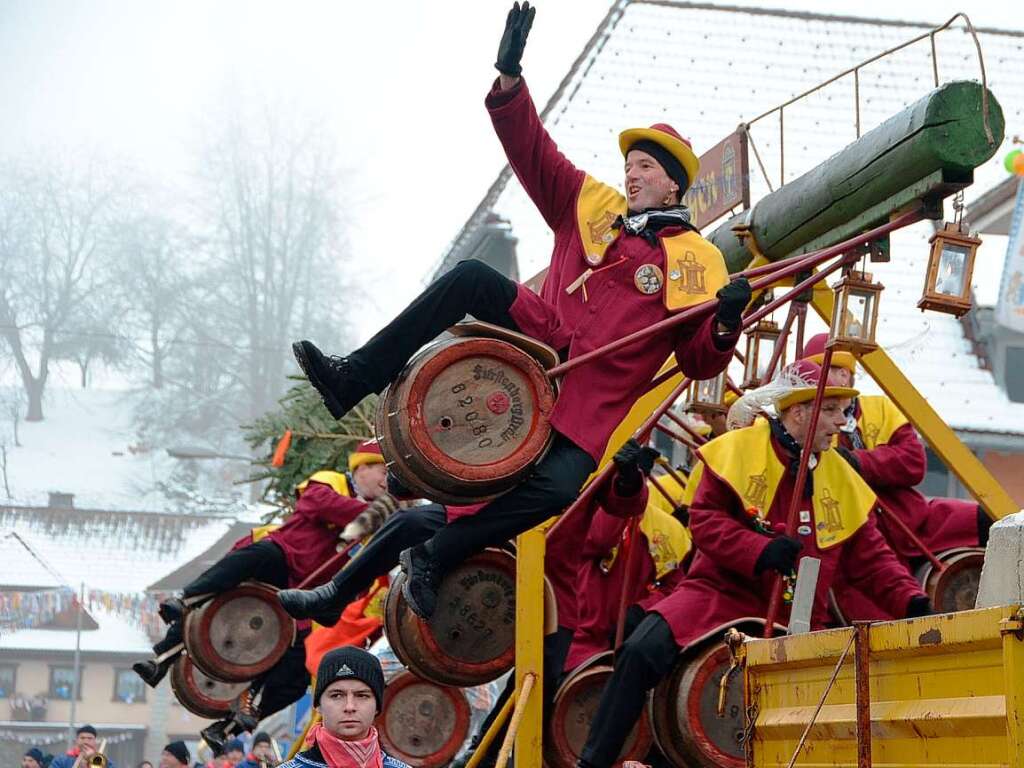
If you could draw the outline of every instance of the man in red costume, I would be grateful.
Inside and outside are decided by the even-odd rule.
[[[857,396],[856,389],[827,387],[815,433],[809,434],[810,410],[822,369],[810,361],[800,361],[785,372],[791,386],[778,387],[774,405],[779,418],[758,419],[752,426],[731,431],[701,447],[701,459],[689,481],[699,483],[690,511],[690,526],[697,552],[685,577],[672,594],[655,604],[622,646],[616,658],[615,671],[605,689],[579,764],[600,768],[611,767],[642,710],[647,692],[671,671],[680,651],[719,633],[726,624],[745,617],[765,617],[776,574],[792,577],[802,553],[821,560],[811,626],[822,629],[828,620],[827,593],[840,569],[896,616],[917,616],[932,612],[927,597],[886,544],[869,514],[876,500],[867,485],[830,446],[845,420],[841,399]],[[797,537],[786,536],[785,529],[801,447],[810,443],[815,461],[799,506]]]
[[[157,658],[137,663],[132,667],[148,685],[157,686],[177,656],[164,655],[183,640],[182,624],[186,603],[197,604],[195,598],[206,595],[211,598],[251,579],[282,588],[299,584],[336,553],[339,533],[355,518],[372,504],[393,508],[396,502],[386,493],[384,458],[376,441],[365,441],[348,458],[349,474],[320,470],[298,486],[295,510],[281,526],[260,528],[236,543],[232,550],[184,588],[181,597],[167,600],[160,607],[160,615],[169,624],[165,637],[153,646]],[[297,639],[277,664],[255,681],[237,703],[238,710],[233,716],[204,729],[203,736],[215,749],[231,734],[252,728],[261,719],[287,706],[302,696],[306,688],[304,640],[309,633],[308,623],[300,624]],[[259,705],[253,708],[252,700],[258,693]]]
[[[885,395],[859,395],[845,409],[846,422],[839,432],[838,450],[876,493],[882,511],[877,520],[878,527],[891,547],[912,572],[924,560],[925,554],[888,515],[896,516],[933,552],[962,547],[986,546],[992,520],[976,502],[942,497],[928,499],[914,487],[924,480],[927,468],[925,450],[913,427],[895,404]],[[842,580],[834,590],[837,602],[846,620],[886,620],[895,617]],[[829,384],[854,387],[856,360],[850,352],[834,352],[829,372]],[[821,365],[827,334],[820,334],[808,340],[804,350],[804,358]]]
[[[625,164],[625,196],[580,171],[561,153],[545,129],[521,76],[520,62],[534,13],[527,2],[509,12],[496,63],[500,76],[485,100],[492,122],[513,170],[556,236],[550,267],[539,296],[476,260],[461,262],[439,279],[363,347],[343,358],[326,356],[308,340],[294,344],[297,361],[334,416],[340,418],[366,395],[383,390],[420,347],[468,314],[539,339],[571,359],[719,295],[718,312],[603,356],[566,374],[550,420],[557,434],[551,448],[526,481],[476,512],[449,523],[423,544],[402,553],[406,598],[414,612],[429,619],[436,605],[436,589],[442,574],[476,552],[504,542],[556,514],[573,501],[605,449],[609,437],[666,359],[674,353],[684,373],[696,379],[711,378],[727,366],[738,338],[742,311],[750,299],[750,286],[743,278],[730,282],[721,253],[697,233],[680,198],[698,174],[699,162],[690,145],[666,124],[627,130],[618,137]]]

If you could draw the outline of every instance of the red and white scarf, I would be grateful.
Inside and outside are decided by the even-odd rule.
[[[324,727],[322,722],[318,722],[311,729],[305,743],[316,743],[329,768],[383,768],[383,755],[376,729],[371,726],[367,737],[363,740],[353,741],[344,740],[332,734]]]

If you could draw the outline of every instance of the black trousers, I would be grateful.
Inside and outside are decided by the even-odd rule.
[[[208,593],[218,594],[234,588],[244,581],[254,578],[281,588],[288,587],[288,570],[284,553],[279,546],[270,540],[265,539],[230,552],[184,587],[182,596],[186,598]],[[164,637],[153,646],[154,652],[160,655],[182,641],[182,629],[178,621],[169,625]]]
[[[251,579],[257,580],[282,588],[288,587],[288,568],[283,550],[271,540],[265,539],[232,551],[216,562],[193,581],[184,587],[182,595],[186,598],[207,593],[221,593],[238,586],[241,582]]]
[[[641,716],[648,692],[671,672],[680,650],[667,623],[659,614],[649,613],[629,636],[616,654],[613,674],[604,689],[581,756],[582,763],[593,768],[609,768],[616,762],[630,732]]]
[[[514,330],[519,330],[508,312],[517,295],[518,285],[479,260],[467,260],[460,262],[426,288],[412,303],[362,347],[347,356],[351,368],[372,391],[379,393],[393,380],[417,351],[468,314],[480,320]]]
[[[304,641],[309,634],[307,630],[297,634],[296,640],[287,650],[284,655],[272,668],[252,682],[250,690],[260,693],[257,717],[263,719],[283,709],[302,697],[306,691],[309,684],[309,677],[305,665],[305,650]]]
[[[387,573],[398,564],[399,553],[425,541],[446,524],[446,513],[443,506],[436,504],[428,504],[399,511],[391,516],[372,537],[369,542],[333,579],[345,604],[352,602],[360,594],[371,586],[375,579]]]
[[[544,677],[542,722],[548,723],[553,713],[553,701],[560,683],[573,636],[573,630],[559,626],[556,632],[544,637],[543,646],[543,673]],[[492,708],[474,736],[474,745],[479,743],[515,689],[515,677],[513,672]],[[495,765],[508,724],[507,720],[505,727],[500,730],[480,764],[481,768],[488,768]]]
[[[555,439],[548,453],[534,468],[526,480],[488,504],[475,514],[460,518],[438,530],[428,542],[428,550],[443,572],[460,563],[470,556],[489,546],[498,546],[551,517],[559,514],[576,499],[585,480],[596,468],[596,463],[590,455],[562,435],[556,433]]]

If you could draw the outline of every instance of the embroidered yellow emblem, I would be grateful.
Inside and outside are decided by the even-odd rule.
[[[705,266],[697,260],[696,254],[692,251],[686,251],[681,259],[677,259],[677,269],[673,270],[671,274],[672,279],[679,281],[678,291],[688,294],[706,294]]]
[[[761,472],[760,474],[748,476],[747,486],[744,496],[752,506],[762,508],[765,504],[768,486],[767,476],[765,472]]]
[[[591,242],[595,245],[604,245],[610,243],[614,238],[614,234],[612,231],[612,225],[617,217],[614,212],[606,210],[597,220],[588,220],[587,223]]]
[[[824,521],[818,523],[820,528],[824,523],[825,530],[830,533],[834,533],[843,529],[843,525],[841,517],[839,501],[832,496],[828,488],[823,488],[820,500]]]

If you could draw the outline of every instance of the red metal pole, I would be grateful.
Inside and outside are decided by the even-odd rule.
[[[670,411],[666,412],[665,416],[685,430],[697,444],[703,444],[708,441],[706,437],[697,432],[680,417]]]
[[[342,550],[333,555],[312,573],[303,580],[296,588],[299,589],[306,589],[319,584],[318,579],[328,571],[333,570],[336,572],[340,569],[348,558],[349,553],[360,541],[356,541],[350,543]]]
[[[577,498],[562,514],[547,532],[545,536],[550,537],[567,518],[581,507],[589,503],[598,490],[614,472],[614,461],[609,461],[592,479]],[[685,376],[662,402],[656,407],[652,413],[634,432],[632,437],[642,442],[647,440],[654,426],[675,401],[688,387],[691,382]]]
[[[670,429],[659,422],[654,428],[659,431],[687,447],[689,450],[693,451],[697,450],[698,446],[693,441],[681,434]]]
[[[890,232],[919,220],[921,216],[920,211],[912,211],[858,236],[813,253],[780,269],[776,269],[768,276],[753,281],[750,287],[754,290],[765,288],[782,279],[805,271],[866,242],[876,239]],[[567,361],[548,370],[547,375],[553,378],[564,374],[601,356],[713,312],[718,307],[718,299],[710,299],[643,329],[636,331],[589,352]],[[745,322],[750,322],[765,316],[781,304],[781,300],[775,300]],[[805,288],[821,279],[822,273],[817,273],[810,279],[800,284]]]
[[[672,496],[660,483],[652,474],[647,479],[660,494],[669,502],[673,509],[675,508],[678,502]]]
[[[858,768],[872,768],[871,706],[870,697],[870,649],[869,636],[870,622],[854,622],[855,640],[854,645],[855,706],[856,718],[857,762]]]
[[[614,649],[618,649],[621,645],[624,638],[625,620],[629,602],[628,598],[632,588],[632,573],[636,566],[635,560],[640,549],[639,544],[639,515],[629,520],[627,538],[623,545],[621,554],[623,567],[625,568],[619,602],[614,643]]]
[[[777,366],[785,350],[791,328],[796,314],[795,307],[798,302],[791,302],[789,311],[782,327],[774,349],[764,374],[763,379],[759,379],[758,383],[762,385],[771,380],[774,375]]]
[[[661,467],[665,470],[667,474],[671,476],[674,480],[681,488],[685,488],[688,481],[673,468],[667,459],[662,458],[658,462]]]
[[[814,397],[811,414],[799,462],[798,470],[787,514],[786,527],[786,536],[792,537],[796,534],[798,508],[801,502],[809,468],[809,459],[813,452],[813,440],[819,419],[821,407],[827,383],[827,375],[832,357],[833,347],[827,347],[824,353],[819,380]],[[782,574],[777,574],[773,580],[766,620],[764,637],[769,638],[773,636],[775,622],[781,606],[782,596]]]
[[[889,510],[879,498],[878,500],[878,507],[879,511],[883,512],[886,518],[902,530],[902,531],[924,555],[939,572],[943,571],[947,568],[946,564],[939,560],[933,552],[907,525],[896,513]]]

